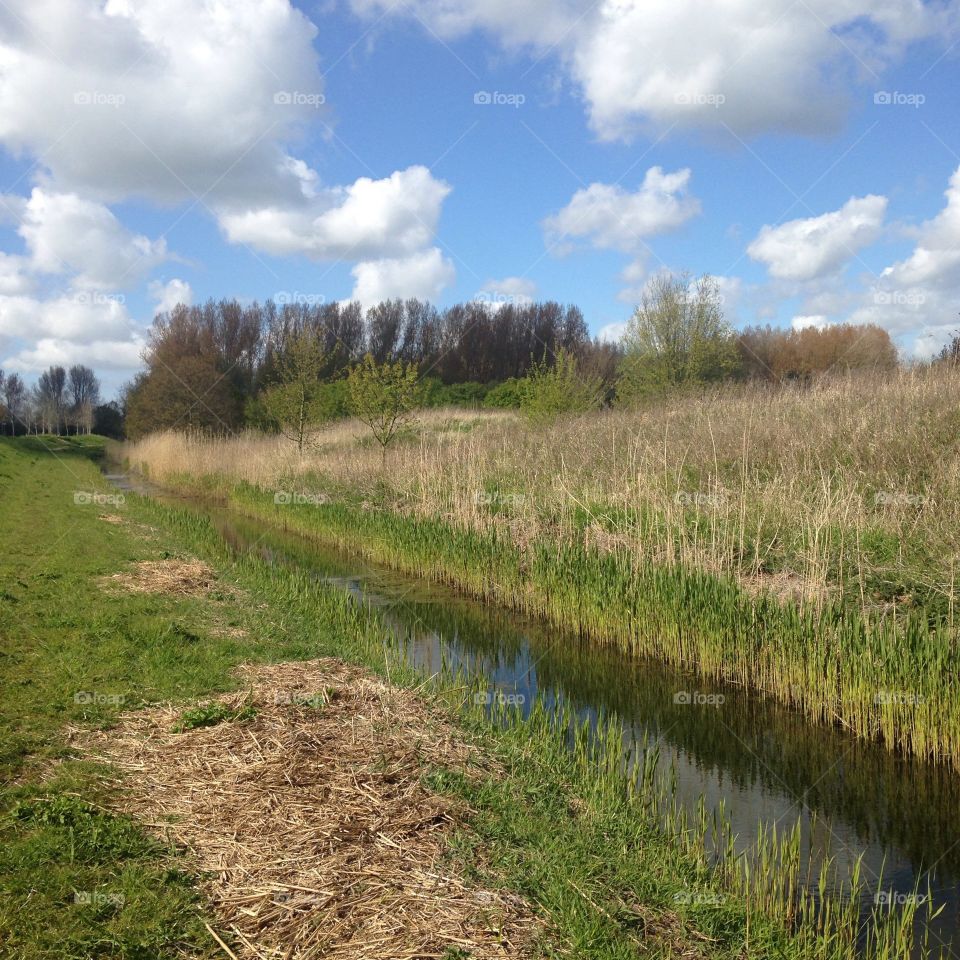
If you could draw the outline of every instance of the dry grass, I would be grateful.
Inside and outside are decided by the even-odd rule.
[[[125,448],[132,465],[163,481],[184,473],[246,481],[268,489],[290,489],[383,499],[386,487],[393,508],[481,529],[495,526],[517,539],[533,541],[546,534],[577,538],[666,564],[682,562],[740,577],[749,588],[767,584],[792,596],[824,597],[826,583],[856,593],[883,553],[893,581],[899,564],[912,562],[930,591],[953,594],[953,571],[960,557],[960,376],[949,369],[905,371],[880,378],[839,379],[809,388],[732,387],[708,396],[667,400],[637,412],[608,411],[535,427],[510,414],[429,412],[417,439],[396,445],[384,471],[377,448],[360,442],[362,426],[345,421],[316,432],[314,448],[300,461],[287,440],[253,434],[217,440],[161,433]],[[915,547],[912,559],[896,543]],[[500,498],[491,510],[490,490]]]
[[[425,787],[422,776],[433,766],[465,768],[475,754],[445,721],[434,715],[414,693],[388,685],[358,669],[330,660],[240,668],[248,691],[219,698],[221,704],[255,709],[255,718],[173,733],[181,711],[169,706],[123,715],[115,728],[104,732],[70,731],[76,745],[122,770],[123,809],[191,851],[220,926],[219,933],[241,960],[309,960],[313,958],[437,958],[457,955],[456,948],[475,958],[525,957],[543,926],[521,900],[500,891],[471,887],[457,871],[447,842],[465,812]]]
[[[168,559],[159,561],[143,561],[136,564],[131,571],[114,574],[101,580],[102,586],[135,593],[158,593],[183,596],[204,596],[209,593],[216,581],[215,574],[208,565],[198,560]]]

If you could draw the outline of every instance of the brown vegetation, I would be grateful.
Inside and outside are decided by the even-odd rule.
[[[220,697],[218,702],[247,717],[174,733],[181,712],[172,705],[123,715],[115,728],[104,732],[73,731],[74,743],[123,771],[123,808],[159,834],[188,848],[220,925],[219,933],[238,958],[282,957],[287,960],[469,956],[477,958],[521,958],[544,928],[526,905],[514,896],[468,883],[459,871],[448,842],[466,811],[428,789],[423,779],[432,766],[466,769],[480,756],[410,691],[392,687],[358,669],[334,660],[240,668],[248,692]]]

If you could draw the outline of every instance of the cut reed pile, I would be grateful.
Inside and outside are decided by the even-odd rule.
[[[499,958],[526,956],[544,924],[514,895],[469,885],[453,863],[448,840],[466,811],[426,789],[422,777],[434,766],[463,769],[480,759],[444,720],[434,715],[413,692],[388,685],[361,670],[330,660],[240,668],[247,692],[220,697],[232,716],[250,717],[174,732],[182,713],[172,705],[124,715],[115,728],[104,732],[71,731],[75,743],[123,771],[120,793],[124,810],[191,851],[220,926],[218,934],[238,958],[269,960],[438,958],[448,956]]]
[[[173,558],[157,561],[144,561],[136,563],[130,571],[114,574],[101,580],[103,586],[110,589],[118,589],[135,593],[161,593],[171,595],[185,595],[204,596],[213,587],[216,579],[212,570],[207,564],[195,559],[178,559]]]

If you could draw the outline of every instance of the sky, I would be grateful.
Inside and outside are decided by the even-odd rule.
[[[960,3],[926,0],[225,0],[1,0],[0,5],[0,368],[31,380],[50,364],[87,363],[99,373],[108,396],[137,370],[155,312],[212,298],[309,303],[416,296],[436,302],[555,300],[580,306],[594,335],[617,338],[651,278],[663,270],[715,276],[729,322],[783,327],[871,321],[887,329],[906,358],[929,358],[960,325]]]

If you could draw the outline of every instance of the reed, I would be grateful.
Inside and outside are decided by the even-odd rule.
[[[430,412],[417,435],[395,448],[385,468],[357,425],[346,421],[317,432],[313,449],[302,461],[279,439],[253,435],[217,440],[161,433],[124,449],[130,464],[162,482],[220,488],[237,508],[292,526],[410,572],[448,582],[633,651],[764,691],[822,721],[901,750],[960,766],[960,679],[955,610],[955,574],[960,526],[957,444],[960,376],[950,370],[905,371],[886,379],[845,379],[806,389],[737,388],[668,401],[634,413],[609,411],[535,427],[507,414]],[[277,491],[313,495],[309,503],[274,503]]]

